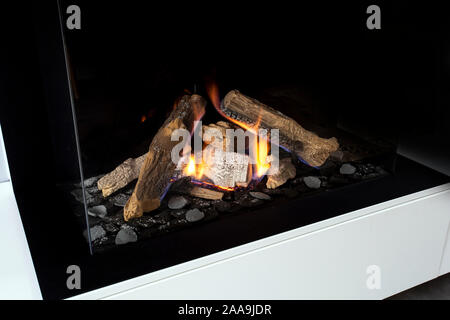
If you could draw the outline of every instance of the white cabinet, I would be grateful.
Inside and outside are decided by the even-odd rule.
[[[12,184],[9,180],[8,182],[0,182],[0,215],[3,222],[0,225],[0,253],[2,258],[0,266],[0,299],[42,299],[42,297],[30,252],[20,216],[14,195]]]
[[[440,271],[440,275],[443,275],[450,272],[450,222],[449,225],[446,242],[442,259]]]
[[[0,128],[0,215],[2,223],[0,225],[0,253],[2,258],[0,266],[0,299],[40,299],[42,298],[32,260],[22,223],[16,202],[12,185],[10,178],[5,149],[3,141],[1,126]]]
[[[434,278],[438,276],[450,219],[450,184],[448,184],[370,207],[271,237],[121,283],[78,296],[78,298],[147,299],[339,299],[347,298],[366,299],[378,299],[387,297]],[[369,276],[379,281],[380,289],[369,289],[367,283]],[[368,274],[368,268],[379,272]]]
[[[8,165],[5,148],[3,140],[2,131],[0,126],[0,183],[3,182],[7,181],[10,179],[9,174]]]

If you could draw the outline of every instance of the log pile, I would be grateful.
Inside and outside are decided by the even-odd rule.
[[[205,112],[206,102],[200,95],[184,95],[154,137],[147,153],[135,159],[131,158],[126,160],[111,172],[100,179],[97,184],[104,197],[108,197],[134,180],[138,179],[135,188],[124,209],[124,221],[142,216],[144,212],[149,212],[157,209],[173,181],[185,175],[171,159],[172,148],[180,142],[171,140],[172,132],[178,129],[185,129],[192,133],[194,129],[194,121],[199,119]],[[257,123],[263,129],[279,129],[279,145],[289,150],[312,166],[320,166],[340,146],[335,138],[325,139],[305,129],[294,120],[272,108],[242,94],[236,90],[232,90],[225,96],[220,109],[227,118],[238,124],[246,124],[242,127],[251,127]],[[227,140],[226,130],[238,128],[235,124],[224,121],[220,121],[203,127],[203,136],[210,129],[218,130],[223,140],[221,146],[222,152],[218,152],[220,158],[210,162],[214,148],[205,148],[214,141],[204,141],[204,148],[202,171],[203,177],[216,186],[232,188],[239,187],[247,187],[253,178],[248,155],[228,151],[227,146],[232,142]],[[280,161],[279,172],[269,176],[266,185],[270,189],[277,188],[296,175],[295,168],[290,159],[284,159]],[[179,190],[174,191],[189,194],[196,197],[215,200],[222,199],[224,193],[219,190],[213,190],[192,184],[190,180]]]

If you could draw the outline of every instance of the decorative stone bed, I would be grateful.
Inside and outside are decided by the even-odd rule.
[[[376,179],[390,173],[374,161],[342,162],[343,151],[336,151],[319,170],[292,158],[289,153],[281,153],[281,159],[289,159],[295,167],[296,176],[274,190],[266,187],[267,177],[247,188],[243,188],[233,191],[225,192],[221,200],[204,199],[188,194],[186,186],[191,183],[188,176],[173,183],[158,209],[143,216],[126,222],[123,216],[123,208],[133,191],[136,182],[131,183],[124,188],[105,198],[97,187],[97,182],[102,176],[91,177],[85,180],[86,198],[91,239],[94,251],[99,252],[129,243],[171,232],[181,228],[189,227],[215,219],[220,219],[225,215],[245,214],[267,205],[276,207],[277,203],[312,195],[321,192],[351,184],[360,183],[370,179]],[[84,209],[81,185],[77,184],[75,189],[70,191],[67,185],[65,189],[70,192],[71,201],[75,213],[79,218],[81,225],[85,225]],[[87,240],[87,232],[85,228],[84,235]]]

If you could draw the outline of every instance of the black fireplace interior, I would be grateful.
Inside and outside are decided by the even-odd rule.
[[[172,16],[164,34],[159,33],[161,23],[146,12],[136,14],[136,9],[125,10],[82,3],[86,13],[81,30],[65,30],[69,76],[71,83],[84,179],[91,238],[94,251],[123,244],[118,235],[122,229],[129,230],[125,242],[140,241],[199,223],[189,215],[200,212],[202,223],[215,219],[256,211],[262,206],[278,207],[278,203],[316,194],[354,183],[362,183],[394,173],[395,156],[399,122],[392,106],[402,104],[397,85],[409,65],[404,54],[400,40],[365,31],[346,33],[341,30],[317,29],[313,34],[300,23],[301,17],[286,17],[283,22],[272,22],[266,12],[250,15],[224,11],[233,16],[233,23],[224,28],[219,17],[178,13]],[[339,152],[317,169],[293,158],[296,174],[280,188],[266,189],[267,178],[249,187],[225,193],[222,200],[204,199],[182,193],[181,182],[172,186],[157,210],[126,223],[123,218],[123,207],[135,187],[135,181],[104,199],[97,187],[97,178],[111,171],[128,158],[136,158],[146,153],[155,134],[173,108],[174,102],[183,95],[195,93],[209,99],[202,122],[206,125],[225,119],[213,108],[207,88],[216,84],[221,99],[229,90],[236,89],[293,118],[305,128],[324,138],[336,137],[340,144]],[[86,220],[81,186],[74,190],[74,181],[63,176],[61,182],[81,222]],[[181,196],[187,204],[181,208],[171,209],[168,200]],[[128,16],[127,24],[107,23],[109,17],[119,15]],[[313,24],[318,27],[329,17],[323,17]],[[286,151],[280,157],[292,157]],[[172,14],[170,9],[163,14]]]
[[[212,8],[197,5],[147,8],[140,4],[122,5],[101,1],[60,1],[60,7],[35,8],[47,19],[34,20],[34,34],[23,32],[25,41],[17,45],[36,57],[23,64],[20,54],[15,58],[20,66],[9,71],[17,76],[9,85],[22,81],[17,70],[30,74],[28,86],[37,86],[30,97],[41,104],[32,111],[34,121],[21,118],[19,110],[10,124],[3,124],[7,150],[24,160],[25,155],[14,151],[11,135],[7,128],[35,128],[37,122],[45,124],[45,129],[33,130],[33,153],[44,155],[37,163],[41,169],[32,173],[44,186],[38,190],[20,181],[27,180],[11,165],[11,172],[22,217],[44,295],[53,298],[74,295],[65,288],[64,265],[76,263],[88,270],[83,290],[89,290],[293,229],[447,182],[448,177],[396,154],[400,138],[421,132],[436,138],[442,148],[448,145],[448,128],[443,119],[447,116],[450,44],[444,20],[434,19],[436,11],[402,4],[383,4],[382,30],[368,30],[365,24],[367,3],[292,7],[273,7],[225,4]],[[136,158],[146,153],[153,138],[180,98],[187,94],[200,94],[207,102],[203,125],[226,121],[214,108],[208,88],[213,84],[217,86],[221,100],[230,90],[235,89],[283,113],[323,138],[337,137],[339,147],[320,168],[309,166],[284,149],[279,157],[289,159],[296,173],[282,185],[269,190],[266,177],[248,187],[223,192],[222,199],[204,199],[182,191],[187,179],[181,179],[172,185],[158,209],[126,222],[123,218],[123,207],[135,188],[135,180],[105,198],[97,187],[98,180],[129,158]],[[77,3],[82,11],[82,30],[68,30],[64,24],[68,15],[63,8]],[[34,204],[51,199],[47,215],[24,199],[32,197]],[[184,204],[172,210],[169,199],[182,197]],[[413,18],[420,14],[425,23],[418,25]],[[64,54],[60,20],[66,49]]]

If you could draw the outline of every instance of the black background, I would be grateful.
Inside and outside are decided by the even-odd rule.
[[[206,96],[205,84],[212,79],[217,82],[222,96],[232,88],[259,99],[264,89],[286,85],[292,85],[302,91],[302,98],[315,115],[315,121],[327,126],[333,126],[339,121],[354,130],[382,136],[391,140],[419,131],[421,135],[431,135],[430,141],[450,134],[444,119],[448,118],[450,51],[448,19],[438,6],[402,1],[391,3],[377,2],[382,8],[382,30],[370,30],[366,28],[366,8],[371,2],[338,3],[328,2],[305,2],[266,4],[255,2],[220,2],[213,6],[207,3],[158,4],[145,7],[140,4],[103,1],[78,1],[82,11],[82,30],[65,30],[66,40],[80,100],[76,102],[86,175],[99,174],[113,169],[116,165],[130,156],[138,156],[145,151],[149,139],[164,120],[173,103],[186,89],[192,92],[195,84],[199,93]],[[140,116],[153,112],[153,117],[143,125],[139,125]],[[277,104],[276,108],[295,118],[296,110],[286,110]],[[61,116],[52,109],[49,116],[59,120]],[[75,2],[63,1],[62,8]],[[306,119],[296,119],[307,127]],[[214,112],[206,112],[208,118]],[[66,168],[57,172],[68,172]],[[69,167],[74,167],[69,159]]]
[[[382,9],[382,30],[370,31],[365,26],[367,3],[322,3],[301,5],[250,3],[202,3],[168,4],[165,9],[160,3],[143,6],[142,2],[75,2],[82,8],[82,30],[68,41],[74,65],[88,65],[88,72],[110,92],[117,92],[117,98],[127,101],[133,92],[130,105],[146,100],[149,88],[157,92],[163,87],[175,95],[194,82],[202,83],[203,77],[223,61],[225,73],[217,75],[224,89],[233,86],[254,89],[251,85],[294,78],[318,94],[325,97],[324,105],[353,111],[357,114],[380,112],[388,125],[401,126],[404,135],[418,130],[431,134],[443,148],[448,145],[449,68],[450,64],[448,19],[446,11],[434,4],[402,2],[378,3]],[[220,225],[209,224],[175,234],[170,238],[160,238],[140,248],[118,250],[114,253],[90,257],[87,246],[66,207],[59,199],[55,184],[67,158],[74,158],[73,131],[70,114],[55,114],[69,105],[66,77],[61,49],[56,2],[38,3],[30,8],[19,8],[8,27],[2,52],[1,105],[0,117],[14,188],[44,298],[59,298],[77,294],[65,288],[65,268],[72,263],[80,265],[84,273],[82,289],[89,290],[243,243],[408,193],[446,181],[443,177],[404,161],[406,169],[387,182],[375,182],[351,192],[358,202],[351,202],[346,189],[327,195],[327,200],[311,198],[301,202],[288,204],[275,220],[272,208],[261,211],[259,228],[248,228],[250,216],[242,215]],[[156,65],[165,65],[174,73],[155,84],[148,72]],[[236,44],[249,43],[259,54],[235,51]],[[236,85],[228,82],[235,73],[233,67],[245,68]],[[230,241],[219,236],[225,229],[241,235]],[[197,252],[186,253],[182,249],[187,240],[199,248]],[[54,146],[67,143],[64,155],[54,154]],[[68,130],[54,132],[55,120]],[[299,210],[309,213],[300,220],[294,213]],[[268,55],[280,64],[266,64]],[[78,175],[78,168],[72,166],[70,176]],[[116,63],[121,56],[127,63]],[[271,39],[272,46],[266,47],[267,39]],[[414,178],[407,175],[410,171],[416,172]],[[279,50],[277,44],[282,42],[284,50]],[[206,246],[204,237],[211,240]],[[150,35],[143,30],[154,30]]]

